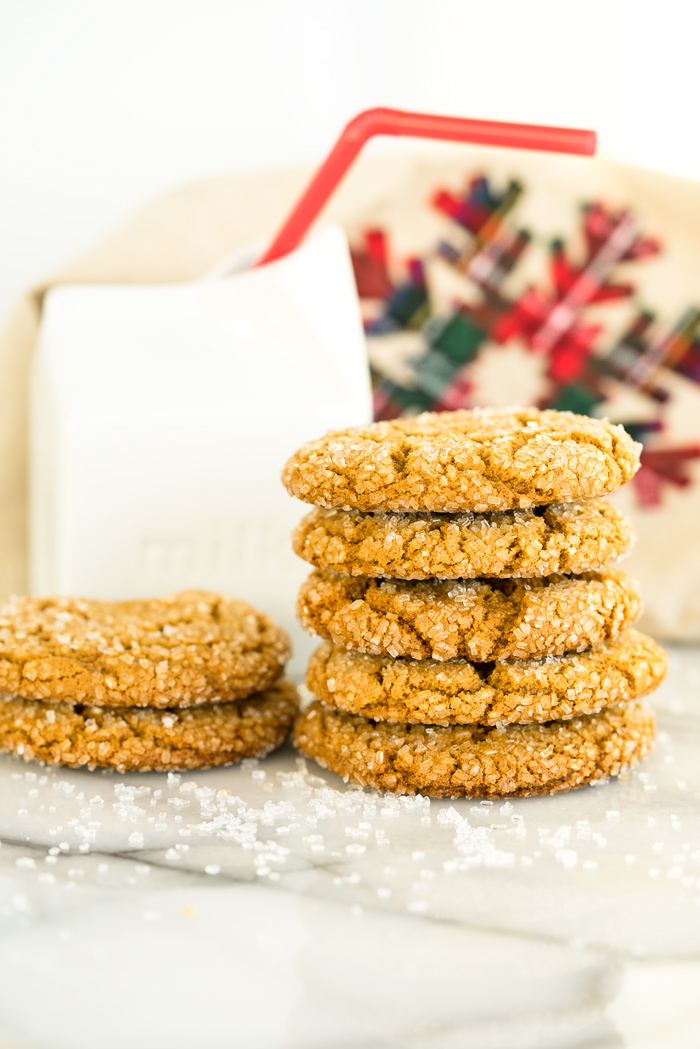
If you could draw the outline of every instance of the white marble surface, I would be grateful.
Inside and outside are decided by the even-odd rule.
[[[669,679],[654,699],[660,731],[655,753],[625,779],[559,796],[492,803],[385,796],[351,787],[287,749],[263,761],[203,773],[127,775],[55,769],[0,757],[0,1049],[110,1049],[122,1046],[227,1049],[369,1049],[392,1045],[439,1049],[562,1049],[570,1047],[681,1049],[700,1044],[700,649],[673,649]]]

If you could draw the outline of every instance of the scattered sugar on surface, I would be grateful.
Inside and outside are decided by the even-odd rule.
[[[345,784],[308,762],[288,756],[264,764],[254,759],[229,771],[123,777],[38,769],[25,771],[9,760],[4,775],[8,835],[0,848],[0,867],[10,868],[14,881],[0,892],[0,912],[15,920],[38,920],[43,893],[83,893],[92,881],[136,891],[157,879],[198,875],[207,881],[247,879],[292,889],[303,884],[366,908],[389,908],[413,915],[478,919],[479,907],[490,897],[514,920],[507,901],[537,892],[543,908],[548,886],[560,886],[571,899],[590,900],[594,911],[615,887],[656,909],[687,907],[689,936],[700,917],[700,823],[693,801],[700,787],[695,758],[698,734],[692,719],[694,682],[687,680],[682,660],[674,672],[686,690],[659,693],[661,725],[656,751],[641,769],[616,782],[558,797],[479,802],[467,799],[436,801],[420,796],[395,796]],[[12,819],[42,845],[18,846],[12,843]],[[675,695],[683,700],[686,712],[677,715],[670,706]],[[687,789],[678,789],[679,773]]]
[[[585,819],[552,827],[539,825],[529,817],[527,805],[520,802],[440,803],[421,796],[381,795],[358,788],[335,789],[299,759],[295,771],[279,771],[271,778],[279,793],[256,807],[230,791],[181,777],[169,781],[166,788],[118,782],[86,797],[67,781],[58,780],[49,787],[95,816],[111,810],[119,826],[125,825],[127,847],[147,855],[152,848],[142,821],[152,805],[164,805],[170,833],[191,837],[196,853],[190,855],[190,843],[177,841],[162,852],[168,865],[203,871],[211,879],[226,874],[232,855],[249,853],[254,877],[275,882],[298,869],[299,862],[327,864],[333,887],[371,894],[386,905],[401,905],[412,914],[431,914],[434,890],[442,889],[443,880],[475,870],[525,870],[552,862],[565,872],[584,871],[589,879],[600,867],[590,850],[606,851],[609,839]],[[408,857],[376,870],[376,858],[400,847],[401,840],[419,841],[430,827],[430,850],[413,850]],[[700,867],[700,848],[691,854],[676,851],[670,859],[666,879],[682,882],[688,862]],[[227,847],[221,858],[198,865],[196,854],[207,840]],[[44,860],[57,864],[60,855],[75,854],[76,839],[49,848]],[[614,826],[621,822],[620,810],[605,808],[600,811],[599,826]],[[28,873],[38,870],[34,856],[18,856],[15,862],[17,869]],[[185,826],[175,827],[172,813],[195,806]],[[656,879],[663,869],[658,863],[646,862],[647,877]],[[265,781],[256,765],[249,769],[250,782],[261,786]],[[663,842],[651,841],[648,860],[663,853]],[[80,883],[83,871],[71,866],[63,877]],[[642,788],[649,783],[649,772],[632,777]],[[151,867],[140,861],[133,870],[142,878]],[[675,811],[668,820],[672,830],[681,827]],[[399,839],[393,844],[391,825],[397,821]],[[73,836],[83,824],[69,817]],[[530,852],[526,845],[531,838],[540,848]],[[54,874],[37,882],[45,886],[53,882]],[[354,870],[343,870],[345,863],[362,864]],[[622,861],[630,867],[629,852]]]

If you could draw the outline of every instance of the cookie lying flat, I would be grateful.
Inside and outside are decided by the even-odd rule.
[[[0,692],[32,699],[116,706],[169,707],[238,699],[263,689],[279,678],[291,650],[285,631],[246,603],[211,593],[193,591],[154,600],[114,602],[60,598],[14,598],[0,605]]]
[[[452,726],[436,727],[378,722],[338,711],[315,702],[296,720],[295,743],[302,752],[351,782],[397,793],[421,793],[437,797],[475,796],[502,797],[557,793],[621,773],[645,755],[654,741],[654,719],[651,710],[641,702],[606,709],[599,713],[564,721],[502,727]]]
[[[281,477],[289,492],[307,503],[343,509],[444,512],[505,510],[607,495],[628,480],[638,470],[640,448],[622,427],[567,412],[522,408],[514,409],[479,409],[432,413],[335,432],[303,446],[289,459]]]
[[[440,725],[459,724],[492,724],[541,722],[593,713],[610,706],[640,698],[655,690],[665,677],[667,662],[665,653],[651,638],[631,629],[616,640],[583,652],[525,660],[478,664],[459,659],[445,662],[403,659],[366,654],[337,647],[327,640],[311,655],[305,680],[313,695],[326,705],[376,720]]]
[[[300,557],[315,566],[368,577],[388,576],[405,579],[545,576],[555,572],[574,573],[603,568],[621,559],[631,548],[633,536],[629,522],[615,507],[601,499],[524,510],[502,511],[486,514],[405,514],[317,508],[304,518],[293,534],[293,549]]]
[[[187,709],[122,708],[45,702],[15,698],[0,698],[0,749],[29,760],[38,760],[57,765],[111,768],[121,772],[132,770],[155,771],[214,767],[235,762],[249,756],[264,756],[281,745],[287,737],[298,709],[297,689],[289,682],[282,680],[264,691],[246,699],[221,704],[207,704]]]
[[[639,616],[641,606],[636,582],[620,571],[590,572],[577,576],[554,575],[524,580],[419,581],[366,579],[317,569],[301,586],[296,611],[303,628],[345,647],[364,652],[442,661],[462,657],[478,662],[580,651],[616,637]]]

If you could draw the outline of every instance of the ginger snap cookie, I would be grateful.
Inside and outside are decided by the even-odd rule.
[[[589,500],[523,510],[454,514],[367,512],[318,507],[304,518],[293,534],[293,548],[298,556],[317,567],[370,577],[388,576],[406,579],[543,576],[558,572],[577,573],[609,566],[628,554],[633,540],[630,522],[606,500]]]
[[[666,675],[667,657],[653,639],[630,629],[617,639],[584,652],[483,664],[457,659],[444,662],[371,655],[337,647],[327,640],[311,655],[305,682],[314,696],[326,705],[375,720],[442,725],[457,724],[496,725],[500,724],[542,722],[596,712],[606,707],[640,698],[655,690]]]
[[[295,743],[304,754],[351,782],[397,793],[421,793],[437,797],[505,797],[557,793],[620,774],[645,755],[652,745],[655,731],[653,713],[642,701],[604,709],[600,712],[563,721],[494,727],[451,725],[446,727],[380,722],[335,710],[315,701],[295,722]]]
[[[213,593],[194,591],[180,593],[161,599],[114,602],[65,598],[13,598],[0,605],[0,692],[27,699],[112,706],[155,707],[180,707],[239,699],[268,687],[280,677],[291,649],[286,633],[271,620],[245,603]]]
[[[109,768],[122,772],[131,770],[148,771],[205,768],[229,764],[250,756],[262,757],[280,746],[288,736],[298,709],[297,690],[292,683],[283,679],[261,692],[237,701],[168,709],[96,706],[92,704],[49,703],[19,698],[0,698],[0,749],[25,759],[72,767]]]
[[[303,501],[321,506],[370,511],[430,511],[445,512],[506,510],[597,497],[608,494],[631,478],[639,466],[640,446],[619,426],[566,412],[528,408],[508,409],[478,409],[430,413],[338,431],[304,445],[288,460],[281,477],[289,493]]]
[[[640,615],[641,607],[636,581],[620,571],[587,572],[577,576],[554,575],[530,579],[422,581],[356,577],[318,569],[301,585],[296,612],[303,627],[309,632],[332,640],[335,644],[373,654],[440,660],[463,658],[479,662],[580,651],[616,637]]]

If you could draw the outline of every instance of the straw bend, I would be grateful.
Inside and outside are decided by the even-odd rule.
[[[418,113],[385,108],[374,108],[360,113],[348,123],[327,158],[320,167],[268,249],[256,265],[262,265],[285,255],[297,247],[322,208],[367,140],[377,135],[405,136],[545,151],[591,155],[596,148],[596,136],[594,131],[461,118]]]

